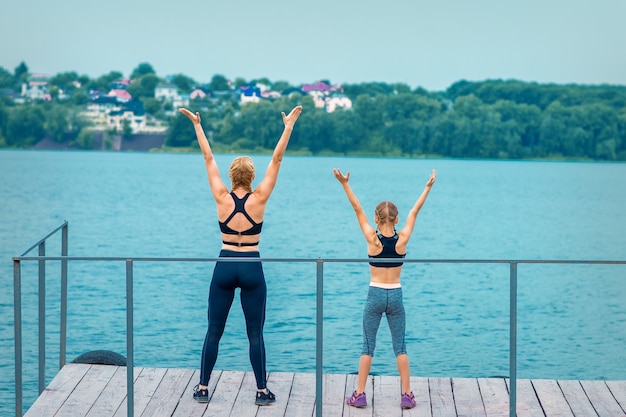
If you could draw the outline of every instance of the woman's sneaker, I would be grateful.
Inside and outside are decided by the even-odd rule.
[[[346,404],[350,406],[361,408],[367,406],[366,394],[363,392],[359,394],[358,395],[356,391],[355,390],[351,397],[347,398],[346,400]]]
[[[209,402],[208,389],[199,389],[199,384],[194,387],[193,397],[197,402],[202,403],[207,403]]]
[[[415,407],[416,403],[414,395],[411,391],[410,393],[406,393],[402,394],[401,401],[401,408],[405,409],[409,409]]]
[[[270,404],[275,402],[276,401],[276,397],[275,396],[271,391],[267,390],[267,394],[261,391],[257,391],[255,400],[255,404],[261,406],[269,405]]]

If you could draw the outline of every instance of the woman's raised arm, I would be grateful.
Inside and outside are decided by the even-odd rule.
[[[279,169],[295,124],[302,111],[302,106],[297,106],[287,115],[283,112],[281,112],[284,124],[284,130],[273,152],[272,158],[269,164],[264,177],[255,189],[255,193],[261,201],[267,201],[269,198],[275,186],[277,180]]]
[[[219,170],[210,146],[201,125],[200,113],[196,112],[195,114],[185,108],[180,108],[179,112],[186,116],[193,124],[198,143],[204,156],[208,179],[211,190],[216,201],[228,193],[228,189],[221,179]]]

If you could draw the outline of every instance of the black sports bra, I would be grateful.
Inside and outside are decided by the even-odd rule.
[[[381,233],[377,231],[377,235],[382,244],[383,248],[380,254],[376,255],[367,255],[371,258],[404,258],[407,254],[398,254],[396,250],[396,245],[398,237],[397,233],[390,237],[384,237]],[[369,262],[370,265],[375,267],[388,268],[402,266],[404,262]]]
[[[239,199],[233,191],[229,194],[232,196],[235,203],[235,207],[233,211],[224,222],[219,222],[219,226],[222,233],[232,235],[244,235],[248,236],[253,235],[257,235],[261,233],[263,222],[257,223],[253,220],[245,210],[245,203],[250,195],[252,193],[248,193],[243,197]],[[242,213],[252,225],[249,229],[242,231],[236,231],[228,226],[229,221],[238,213]],[[248,242],[244,243],[240,242],[231,242],[223,241],[224,244],[235,246],[256,246],[260,242]]]

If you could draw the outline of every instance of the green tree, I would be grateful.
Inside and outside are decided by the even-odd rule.
[[[45,132],[44,124],[45,120],[45,116],[40,106],[18,106],[10,110],[8,117],[5,138],[8,146],[19,147],[28,147],[33,145],[45,137]]]
[[[84,90],[80,89],[75,91],[72,95],[72,103],[76,105],[83,105],[87,104],[89,100],[88,96]]]
[[[128,139],[132,137],[133,131],[131,126],[131,122],[126,118],[125,117],[122,121],[122,136],[124,139]]]
[[[328,115],[334,125],[331,150],[347,155],[351,151],[358,149],[359,144],[363,142],[365,135],[365,131],[359,122],[358,117],[353,111],[349,110],[338,109]]]
[[[14,76],[7,70],[3,67],[0,67],[0,88],[14,88],[15,85],[14,80]]]
[[[230,90],[230,86],[229,85],[228,80],[225,76],[218,74],[213,75],[213,76],[209,85],[209,88],[213,91],[226,91]]]
[[[166,134],[165,145],[171,147],[186,147],[191,146],[192,142],[196,140],[195,130],[193,126],[186,117],[180,114],[177,114],[170,119],[168,130]],[[207,125],[203,119],[202,123],[203,127]]]
[[[384,119],[382,97],[384,96],[378,96],[374,98],[366,94],[362,94],[357,97],[356,101],[354,101],[353,108],[355,113],[359,118],[365,131],[372,133],[377,132],[375,131],[381,132],[384,125]]]
[[[288,89],[293,87],[291,84],[286,81],[275,81],[271,86],[272,91],[275,91],[280,92]]]
[[[98,90],[104,92],[108,92],[110,89],[111,83],[115,81],[123,78],[123,74],[118,71],[112,71],[107,74],[101,76],[96,79],[89,80],[84,86],[86,91],[94,90]]]
[[[69,130],[68,119],[68,111],[66,107],[58,104],[52,104],[47,106],[46,107],[44,128],[46,131],[55,142],[62,143],[65,138],[65,133]]]
[[[153,116],[158,114],[161,110],[162,105],[160,101],[152,97],[149,97],[144,100],[144,109],[148,114],[153,115]]]
[[[93,145],[94,135],[93,131],[86,129],[82,129],[73,143],[81,148],[87,150],[92,149]]]
[[[241,77],[236,77],[233,83],[233,84],[235,88],[239,88],[240,87],[248,84],[248,83],[245,79]],[[220,80],[216,81],[216,85],[221,85],[223,81]],[[228,81],[225,77],[224,80],[226,84],[226,89],[228,89]],[[214,90],[217,91],[226,91],[224,90]],[[222,77],[224,76],[220,76],[218,77]],[[212,87],[209,88],[213,89]]]
[[[144,76],[149,74],[156,75],[156,72],[150,63],[144,62],[145,63],[140,63],[132,72],[130,76],[130,80],[135,80],[143,77]]]
[[[134,80],[127,88],[128,93],[134,98],[132,99],[140,100],[148,98],[154,98],[156,86],[160,83],[160,79],[154,74],[147,74],[138,79]]]
[[[65,72],[57,74],[50,78],[49,83],[50,86],[54,86],[58,88],[67,94],[71,94],[76,89],[76,85],[73,83],[78,81],[78,74],[72,71],[70,72]]]
[[[172,77],[172,83],[177,86],[180,93],[190,93],[195,86],[197,85],[196,81],[189,77],[182,74],[177,74]]]
[[[16,87],[19,86],[27,81],[29,73],[29,70],[26,64],[22,61],[15,69],[14,72],[14,84]]]

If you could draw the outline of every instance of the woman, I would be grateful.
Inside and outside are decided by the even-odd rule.
[[[372,261],[370,265],[370,285],[363,316],[363,347],[358,370],[357,386],[352,396],[346,399],[347,405],[364,408],[367,404],[365,389],[374,353],[377,333],[383,312],[385,313],[392,336],[392,341],[401,383],[401,407],[406,409],[415,407],[416,403],[410,387],[410,373],[409,362],[405,344],[405,313],[402,301],[402,291],[400,281],[402,262]],[[398,209],[393,203],[386,201],[380,203],[376,206],[374,220],[376,228],[371,226],[356,196],[348,183],[350,174],[343,175],[339,169],[333,169],[334,175],[341,184],[355,212],[362,232],[367,242],[368,254],[369,258],[405,258],[406,248],[414,228],[417,216],[427,197],[436,178],[436,171],[433,170],[423,191],[408,214],[404,227],[396,233],[396,224],[398,224]]]
[[[192,121],[205,161],[209,183],[217,208],[217,214],[223,242],[219,257],[260,258],[258,247],[266,205],[276,183],[280,165],[296,121],[301,113],[303,107],[297,106],[287,116],[283,111],[284,130],[275,148],[264,177],[253,191],[252,187],[255,171],[252,160],[245,156],[235,158],[230,166],[231,192],[221,179],[217,164],[201,125],[200,115],[182,107],[179,111]],[[208,309],[208,328],[202,351],[200,382],[194,389],[193,399],[205,403],[209,401],[208,386],[209,378],[217,359],[219,342],[223,333],[236,288],[241,288],[240,296],[249,342],[249,356],[256,380],[257,388],[255,404],[266,405],[275,402],[275,395],[266,388],[266,362],[263,332],[267,289],[261,262],[218,262],[215,266],[209,292]]]

